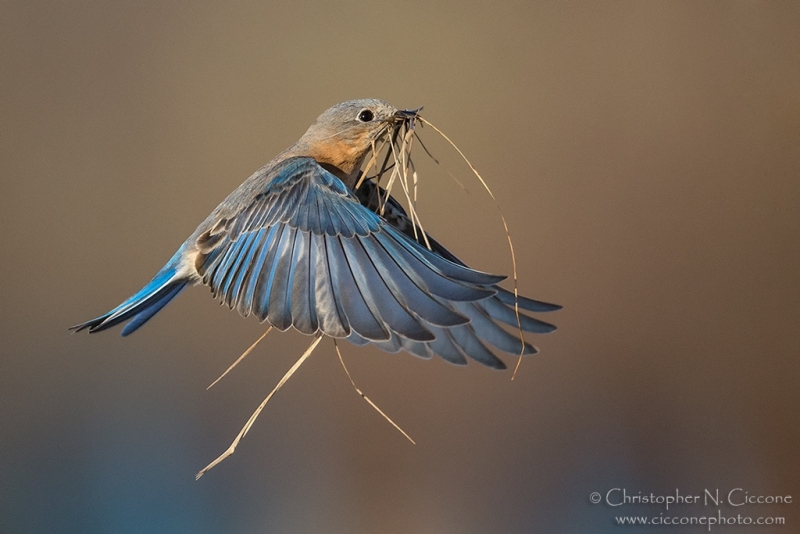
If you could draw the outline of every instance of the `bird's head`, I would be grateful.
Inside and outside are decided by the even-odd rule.
[[[294,147],[304,155],[312,157],[329,170],[343,179],[355,176],[374,143],[397,129],[404,123],[413,123],[418,111],[399,110],[387,102],[376,99],[361,99],[340,103],[323,112],[301,138]]]

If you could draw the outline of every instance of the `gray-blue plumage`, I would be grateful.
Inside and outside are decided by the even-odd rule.
[[[282,330],[292,327],[305,334],[323,334],[361,344],[371,343],[388,352],[406,351],[426,359],[436,354],[454,364],[465,364],[468,357],[494,368],[506,367],[485,344],[510,354],[534,353],[537,349],[520,340],[519,330],[545,334],[556,327],[521,313],[517,319],[514,295],[496,285],[505,278],[472,270],[429,236],[430,250],[426,248],[400,205],[391,198],[382,217],[373,201],[381,189],[367,180],[354,192],[360,167],[373,142],[394,129],[410,116],[377,99],[341,103],[325,112],[297,143],[254,174],[217,207],[148,285],[110,312],[71,329],[98,332],[130,319],[121,334],[128,335],[140,327],[189,284],[202,283],[210,287],[213,295],[245,316],[252,314]],[[556,310],[558,306],[520,297],[517,301],[520,310],[539,312]]]

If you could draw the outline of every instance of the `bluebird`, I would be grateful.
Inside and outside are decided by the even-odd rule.
[[[500,370],[506,366],[488,346],[510,354],[535,354],[536,349],[521,338],[520,332],[548,333],[556,327],[519,311],[548,312],[561,307],[516,295],[498,285],[505,277],[471,269],[429,235],[422,233],[400,204],[371,179],[362,179],[361,169],[375,142],[386,138],[417,117],[417,111],[400,110],[377,98],[343,102],[323,112],[299,140],[243,182],[207,217],[146,286],[111,311],[70,329],[98,332],[128,321],[121,332],[124,337],[137,330],[189,285],[205,284],[214,296],[245,317],[252,314],[283,332],[291,327],[304,334],[346,339],[357,345],[372,344],[389,353],[405,351],[425,359],[437,355],[451,363],[465,365],[468,358]]]

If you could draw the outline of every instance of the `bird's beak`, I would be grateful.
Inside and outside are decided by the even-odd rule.
[[[398,121],[406,121],[415,119],[420,111],[424,108],[422,107],[412,110],[400,110],[396,111],[393,117]]]
[[[413,130],[415,125],[415,121],[418,116],[418,112],[424,109],[422,107],[412,110],[397,110],[392,117],[392,119],[395,125],[395,128],[399,128],[401,125],[405,125],[409,130]]]

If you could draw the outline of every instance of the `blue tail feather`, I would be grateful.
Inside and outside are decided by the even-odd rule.
[[[157,313],[176,296],[183,290],[186,285],[185,281],[170,286],[169,290],[156,300],[149,304],[147,308],[135,315],[129,323],[125,325],[121,332],[121,336],[127,336],[135,331]]]
[[[91,333],[105,330],[125,321],[131,320],[122,331],[122,335],[126,336],[135,331],[173,299],[187,285],[187,280],[174,278],[177,271],[175,267],[165,267],[144,287],[121,304],[107,313],[84,323],[71,327],[70,330],[77,332],[87,329]]]

